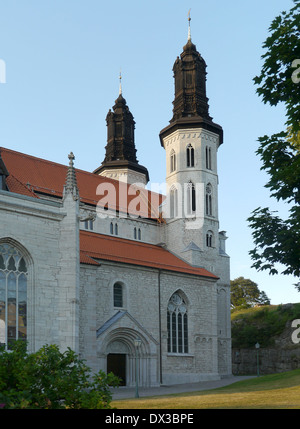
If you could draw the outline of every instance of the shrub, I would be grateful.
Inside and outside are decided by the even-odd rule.
[[[92,409],[110,408],[110,403],[112,398],[109,386],[117,386],[119,381],[112,373],[106,375],[102,370],[92,375],[90,368],[69,348],[62,354],[56,345],[46,345],[36,352],[31,354],[26,351],[26,342],[17,340],[10,351],[6,351],[3,346],[0,350],[0,405],[5,408],[62,409],[60,408],[77,409],[81,408]]]

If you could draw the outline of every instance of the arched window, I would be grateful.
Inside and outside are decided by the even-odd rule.
[[[134,239],[142,240],[141,239],[141,230],[139,227],[138,230],[135,226],[134,228]]]
[[[0,244],[0,343],[5,343],[7,348],[10,349],[12,342],[19,339],[26,340],[27,336],[27,279],[28,273],[26,263],[22,254],[15,248],[8,243]]]
[[[189,215],[196,211],[196,192],[194,184],[190,181],[188,184],[187,189],[187,214],[189,214]]]
[[[176,218],[178,215],[178,192],[176,187],[174,186],[173,186],[170,191],[170,218]]]
[[[176,155],[174,150],[172,150],[170,156],[170,172],[174,172],[176,169]]]
[[[211,184],[208,184],[206,187],[206,215],[211,216],[212,216],[212,188]]]
[[[113,295],[114,307],[123,307],[123,287],[121,283],[118,282],[114,284],[113,291]]]
[[[206,246],[209,247],[213,247],[213,233],[212,231],[208,231],[206,235]]]
[[[192,145],[190,144],[187,146],[186,153],[187,167],[194,167],[194,149]]]
[[[113,234],[118,235],[118,225],[116,222],[115,226],[112,221],[110,224],[110,234]]]
[[[167,318],[168,340],[168,353],[188,353],[188,327],[187,310],[187,306],[184,300],[179,293],[174,293],[169,301],[167,311]]]
[[[210,147],[206,147],[206,168],[210,170],[212,169],[212,162],[211,149]]]

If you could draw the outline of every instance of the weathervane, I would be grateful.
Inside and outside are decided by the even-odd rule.
[[[121,81],[122,77],[121,74],[121,70],[120,68],[119,81],[119,95],[123,94],[122,93],[122,86]]]

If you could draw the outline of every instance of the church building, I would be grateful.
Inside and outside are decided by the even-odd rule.
[[[206,86],[206,63],[192,42],[189,28],[188,40],[173,67],[175,90],[172,119],[158,135],[166,161],[166,196],[149,190],[149,171],[138,162],[134,133],[135,122],[120,88],[119,95],[107,116],[107,139],[104,161],[92,173],[75,168],[75,156],[71,152],[66,166],[6,148],[0,147],[0,341],[9,349],[15,339],[27,340],[29,353],[47,344],[57,344],[62,352],[70,347],[95,371],[113,372],[121,378],[123,385],[134,386],[136,382],[136,360],[138,355],[138,381],[140,386],[153,386],[212,380],[231,375],[230,287],[229,258],[225,250],[226,232],[219,229],[217,153],[223,142],[223,129],[210,117]]]

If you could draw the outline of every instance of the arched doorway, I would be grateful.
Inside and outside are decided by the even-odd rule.
[[[131,386],[136,386],[136,359],[138,359],[138,380],[139,386],[143,386],[158,385],[158,380],[157,349],[156,344],[152,344],[153,350],[151,354],[151,347],[145,336],[142,333],[126,327],[113,330],[109,333],[101,344],[99,351],[99,357],[102,353],[104,360],[104,369],[107,373],[112,372],[122,379],[122,385]],[[136,355],[135,340],[137,338],[141,339],[141,344]]]

